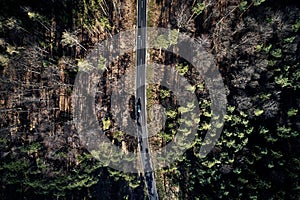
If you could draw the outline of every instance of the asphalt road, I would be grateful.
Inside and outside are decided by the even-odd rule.
[[[137,24],[138,28],[136,36],[136,98],[136,106],[140,106],[140,113],[137,108],[137,133],[141,159],[142,165],[144,172],[145,181],[149,198],[149,199],[154,200],[158,199],[158,197],[155,178],[150,155],[150,150],[148,140],[146,110],[146,35],[147,5],[147,0],[137,0],[137,11],[138,9]],[[140,99],[140,105],[138,105],[138,99]]]

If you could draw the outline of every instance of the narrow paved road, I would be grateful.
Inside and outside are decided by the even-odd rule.
[[[150,150],[148,140],[147,126],[146,111],[146,24],[147,16],[146,11],[147,0],[137,0],[137,10],[138,8],[137,25],[138,27],[136,39],[136,89],[137,123],[137,133],[141,159],[148,195],[150,200],[158,200],[158,196],[154,174],[150,154]]]

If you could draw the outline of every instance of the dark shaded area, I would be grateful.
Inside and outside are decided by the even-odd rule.
[[[152,8],[161,9],[156,21],[152,22],[154,26],[177,28],[195,38],[205,49],[213,54],[227,90],[228,108],[222,135],[214,149],[204,158],[199,158],[198,153],[208,129],[211,115],[209,92],[199,73],[184,60],[169,52],[154,50],[150,54],[152,61],[169,65],[181,64],[182,69],[187,66],[187,71],[181,75],[194,85],[200,108],[200,120],[195,143],[189,145],[184,155],[170,166],[156,172],[157,187],[161,199],[285,199],[298,200],[300,196],[300,114],[300,48],[299,44],[300,18],[298,2],[294,0],[267,1],[247,1],[247,5],[242,8],[240,0],[226,1],[206,1],[205,9],[199,14],[191,17],[193,7],[202,1],[180,1],[158,0],[153,2]],[[83,59],[94,44],[119,31],[114,22],[129,20],[121,18],[116,9],[119,1],[70,0],[56,1],[45,0],[37,1],[0,0],[0,199],[145,199],[144,180],[139,174],[126,174],[112,170],[93,158],[89,152],[83,147],[73,122],[72,101],[73,85]],[[125,70],[133,63],[132,55],[126,54],[110,65],[97,85],[96,105],[106,105],[96,107],[96,114],[101,125],[103,119],[112,121],[106,134],[114,145],[121,147],[124,141],[129,152],[135,152],[138,146],[136,137],[117,132],[112,118],[110,100],[112,84],[125,74]],[[175,97],[170,90],[170,96],[164,96],[168,88],[158,87],[156,99],[167,111],[174,110],[174,118],[167,118],[164,130],[157,136],[152,136],[151,141],[158,147],[162,147],[172,140],[179,123],[180,115]],[[131,112],[129,117],[136,119],[136,101],[132,95],[128,102]],[[182,23],[177,23],[180,18],[189,20]],[[184,12],[179,12],[185,4]]]

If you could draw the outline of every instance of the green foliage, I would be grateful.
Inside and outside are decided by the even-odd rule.
[[[299,88],[300,88],[300,71],[298,66],[299,64],[297,63],[293,65],[281,65],[279,69],[278,67],[275,71],[277,72],[275,76],[275,83],[279,85],[283,88],[288,87],[290,88],[291,87],[295,89],[295,90]]]
[[[293,131],[291,127],[282,126],[278,126],[277,129],[277,135],[282,138],[286,138],[295,137],[299,135],[300,134],[296,131]]]
[[[4,170],[5,170],[15,173],[22,172],[26,169],[28,169],[29,165],[29,160],[24,159],[20,160],[22,159],[18,160],[15,160],[9,163],[4,163],[3,167],[1,168]]]
[[[147,106],[146,104],[147,108],[148,111],[153,105],[155,100],[154,94],[154,90],[153,92],[154,88],[154,84],[149,84],[147,88],[146,89],[146,90]]]
[[[296,95],[300,86],[300,73],[297,52],[298,32],[300,27],[299,16],[292,7],[285,9],[282,3],[270,4],[266,10],[263,5],[264,0],[243,1],[234,4],[207,5],[203,2],[193,4],[192,15],[201,15],[208,5],[212,14],[206,18],[194,23],[197,30],[191,34],[213,33],[219,36],[220,40],[214,40],[212,50],[217,54],[224,52],[223,56],[218,56],[216,63],[222,70],[222,76],[231,92],[227,97],[230,103],[227,108],[224,129],[214,149],[204,158],[199,158],[199,149],[203,146],[211,144],[211,140],[203,142],[207,130],[214,130],[220,124],[210,124],[209,120],[213,117],[211,106],[204,84],[192,85],[185,88],[192,92],[196,91],[199,100],[200,116],[190,116],[189,120],[184,121],[176,118],[183,113],[188,113],[194,109],[194,101],[177,110],[173,108],[166,111],[168,119],[165,129],[158,134],[158,139],[163,139],[165,143],[178,138],[178,144],[185,152],[172,167],[162,170],[162,174],[155,174],[161,180],[160,187],[166,199],[262,199],[266,198],[275,199],[297,199],[299,191],[299,177],[300,164],[297,148],[299,137],[297,126],[298,109],[295,96],[291,95],[286,102],[281,94],[291,93],[291,88]],[[27,91],[26,86],[34,87],[37,82],[42,88],[46,86],[50,93],[40,92],[39,96],[58,94],[51,87],[52,82],[63,85],[72,83],[74,74],[65,69],[65,82],[58,82],[59,78],[56,73],[51,75],[54,79],[46,83],[42,80],[48,76],[48,70],[57,72],[56,64],[61,55],[71,54],[78,62],[79,70],[88,71],[94,68],[104,70],[106,62],[105,58],[99,56],[97,67],[83,59],[86,54],[82,45],[90,46],[106,37],[109,30],[119,31],[118,27],[110,25],[120,14],[117,6],[114,2],[98,0],[81,0],[69,2],[64,1],[60,2],[48,1],[50,5],[63,6],[60,10],[72,12],[63,12],[34,5],[27,9],[27,3],[23,1],[22,6],[12,6],[16,1],[7,1],[0,16],[0,32],[11,44],[7,42],[1,44],[0,64],[2,68],[1,86],[8,91],[20,91]],[[60,132],[43,132],[43,137],[48,134],[57,142],[51,145],[45,136],[43,142],[38,139],[30,140],[34,129],[27,128],[27,121],[36,114],[30,106],[39,107],[39,117],[43,108],[42,104],[27,103],[19,106],[7,96],[1,96],[1,107],[3,101],[16,107],[32,111],[29,115],[5,113],[1,116],[2,126],[9,122],[7,134],[1,129],[0,143],[1,149],[0,167],[1,187],[0,196],[6,195],[7,191],[13,191],[23,198],[28,199],[37,194],[40,199],[95,199],[94,193],[118,193],[125,198],[129,198],[144,186],[137,175],[123,173],[103,167],[117,160],[117,156],[113,156],[105,163],[95,162],[94,156],[104,152],[87,153],[79,143],[64,144],[65,135]],[[257,88],[234,89],[230,83],[231,75],[236,72],[247,71],[243,68],[252,69],[244,75],[249,77],[249,82],[258,81]],[[161,35],[156,38],[156,47],[160,49],[177,44],[179,30],[172,30],[169,35]],[[190,128],[178,128],[177,122],[181,122],[188,126],[199,125],[193,144],[187,144],[183,137],[192,134]],[[269,119],[265,119],[270,109],[265,106],[266,102],[274,102],[280,105],[276,115]],[[154,105],[156,88],[152,85],[147,90],[147,107]],[[195,76],[183,63],[176,66],[181,76]],[[219,29],[209,23],[218,21],[221,16],[213,14],[225,11],[221,32],[216,33]],[[54,126],[50,125],[51,130],[57,130],[58,126],[64,130],[69,130],[60,115]],[[43,49],[38,53],[27,52],[23,55],[22,48],[29,45]],[[5,11],[9,6],[23,8],[25,15]],[[159,6],[153,1],[149,1],[153,11],[149,10],[148,20],[152,23],[153,12]],[[120,142],[126,135],[122,132],[115,132],[112,137]],[[163,90],[158,94],[163,98],[173,98],[169,90]],[[108,130],[112,124],[108,117],[102,121],[104,130]],[[250,62],[240,67],[239,63],[243,57]],[[260,6],[260,12],[254,13],[257,9],[249,9],[251,5]],[[21,79],[20,81],[15,79],[7,85],[11,75]],[[243,95],[247,96],[240,102],[234,99]],[[236,45],[236,41],[245,37],[246,41]],[[127,156],[123,159],[132,161],[136,158]],[[243,108],[243,104],[248,100],[251,104]],[[15,131],[14,124],[15,120],[19,124]],[[78,47],[82,48],[62,48],[61,46]],[[179,130],[182,137],[175,138]],[[256,49],[254,55],[247,51]],[[46,106],[57,103],[55,99]],[[269,66],[260,65],[261,60]],[[240,9],[243,14],[237,12],[233,9]],[[23,81],[23,70],[27,75]],[[67,135],[77,136],[69,131]],[[289,187],[279,187],[288,183]],[[113,198],[109,196],[100,198],[107,199]],[[122,24],[124,19],[120,19],[118,23]],[[49,118],[54,117],[48,111]],[[102,188],[96,192],[93,188]],[[37,54],[43,58],[36,58]],[[233,24],[237,25],[231,30]],[[37,73],[32,75],[34,69]]]
[[[259,115],[263,114],[264,111],[259,109],[256,109],[254,112],[255,117],[256,116],[261,116]]]
[[[106,58],[104,58],[104,57],[100,55],[98,59],[97,65],[98,69],[102,71],[106,69],[105,62],[106,64]]]
[[[258,6],[262,4],[262,3],[266,1],[267,0],[252,0],[252,1],[254,5],[254,6]]]
[[[84,187],[88,188],[94,185],[98,182],[98,180],[91,177],[79,177],[79,179],[75,179],[72,183],[71,181],[70,184],[68,184],[66,188],[69,190],[77,189],[80,188],[84,188]]]
[[[147,26],[152,27],[153,25],[153,14],[155,11],[155,1],[152,1],[152,0],[148,2],[147,17],[148,15],[147,20]]]
[[[269,53],[272,47],[272,44],[269,45],[264,48],[265,53]]]
[[[211,124],[205,122],[203,123],[202,123],[200,128],[198,129],[201,130],[209,130],[211,128]]]
[[[23,146],[25,147],[21,148],[21,151],[25,153],[30,154],[37,152],[42,148],[41,144],[37,142],[34,142],[30,144],[27,146]]]
[[[72,47],[77,45],[81,47],[85,50],[86,50],[80,43],[78,38],[75,34],[65,31],[67,32],[63,32],[61,43],[64,45],[68,45],[68,46]]]
[[[275,49],[271,51],[271,55],[275,57],[276,58],[281,58],[282,56],[282,50],[280,49]]]
[[[268,65],[272,67],[276,65],[275,64],[277,63],[277,60],[269,60],[268,63]]]
[[[167,49],[169,46],[170,45],[170,41],[168,39],[166,35],[162,34],[158,36],[154,41],[154,48],[161,49]]]
[[[19,54],[20,53],[17,49],[17,47],[7,44],[6,48],[6,52],[10,55]]]
[[[191,84],[188,85],[184,88],[187,88],[185,89],[193,93],[195,92],[196,88],[196,86],[194,85],[189,85]]]
[[[108,116],[107,118],[103,118],[102,121],[103,125],[103,129],[104,131],[109,129],[111,124],[110,118]]]
[[[163,132],[159,132],[158,135],[158,136],[164,140],[165,141],[169,141],[173,139],[173,136],[167,133]]]
[[[214,161],[209,162],[211,161],[205,161],[201,163],[202,165],[206,167],[211,168],[217,164],[218,164],[222,163],[218,160],[212,160]]]
[[[115,138],[119,141],[120,141],[124,138],[125,134],[125,133],[121,131],[118,131],[114,132],[114,138]]]
[[[180,63],[181,64],[177,64],[176,66],[176,70],[177,69],[179,74],[183,76],[184,75],[188,72],[189,68],[188,65],[184,66],[184,65]]]
[[[239,9],[242,11],[245,11],[247,7],[248,2],[246,1],[241,1],[239,5]]]
[[[265,94],[267,93],[263,93],[259,95],[259,99],[264,101],[267,100],[271,99],[271,95],[273,95],[269,93]]]
[[[67,45],[71,46],[71,47],[76,45],[78,41],[78,37],[77,39],[76,35],[73,34],[66,31],[67,32],[63,32],[61,43],[64,45]]]
[[[235,109],[235,107],[233,106],[227,106],[227,110],[231,113],[233,113]]]
[[[298,32],[298,31],[300,28],[300,20],[298,20],[292,27],[294,31],[294,32]]]
[[[204,90],[205,88],[204,84],[203,83],[199,83],[201,84],[196,85],[197,89],[200,90]]]
[[[256,47],[257,52],[260,52],[263,48],[263,44],[258,44]]]
[[[292,85],[288,77],[284,77],[283,75],[278,75],[280,76],[275,77],[275,83],[279,85],[284,88],[285,87],[292,86]]]
[[[94,69],[94,67],[92,63],[87,60],[83,59],[79,59],[78,62],[79,71],[90,71]]]
[[[284,40],[285,43],[293,43],[295,41],[296,37],[294,36],[286,38]]]
[[[161,89],[160,92],[160,97],[163,99],[167,97],[170,97],[171,94],[169,90],[167,90]]]
[[[298,109],[294,108],[292,108],[288,111],[287,115],[288,113],[288,117],[296,116],[298,112]]]
[[[197,3],[192,9],[193,13],[197,15],[201,14],[205,9],[206,7],[205,2],[201,2],[203,3]]]
[[[111,27],[109,21],[107,17],[102,16],[99,21],[100,26],[104,29],[112,30],[111,29]]]
[[[181,113],[186,113],[190,110],[188,108],[184,107],[182,107],[182,106],[178,108],[178,112]]]
[[[141,185],[141,181],[140,180],[136,174],[130,174],[124,173],[120,171],[111,169],[109,167],[109,172],[111,177],[116,181],[123,181],[127,182],[129,187],[132,189],[134,189],[140,186]]]
[[[27,13],[29,18],[34,20],[38,19],[42,19],[43,18],[40,14],[35,12],[30,12],[30,11]]]
[[[8,56],[0,54],[0,66],[7,66],[9,62],[9,58],[6,57]]]
[[[176,45],[178,42],[179,33],[179,29],[174,29],[172,30],[171,30],[169,38],[170,42],[170,45]]]
[[[176,115],[177,117],[177,112],[173,110],[168,110],[166,113],[167,117],[170,118],[175,119]]]

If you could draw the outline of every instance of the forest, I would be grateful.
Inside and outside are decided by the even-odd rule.
[[[173,29],[173,41],[159,36],[154,42],[154,48],[147,49],[147,62],[171,66],[192,85],[189,90],[197,97],[200,113],[197,119],[183,122],[197,126],[194,142],[184,146],[185,152],[169,165],[155,170],[155,177],[159,198],[169,200],[181,199],[185,200],[216,199],[235,200],[239,199],[296,200],[300,199],[300,30],[300,9],[298,1],[291,0],[147,0],[147,26]],[[74,110],[77,106],[72,99],[77,75],[90,66],[85,59],[97,44],[125,31],[135,30],[137,18],[137,0],[0,0],[0,200],[48,200],[57,199],[61,200],[116,199],[140,200],[148,199],[143,173],[127,173],[110,167],[108,163],[99,160],[84,146],[74,122]],[[98,125],[102,128],[110,142],[124,153],[138,156],[138,142],[134,134],[129,134],[119,128],[119,124],[128,125],[135,117],[134,96],[128,97],[127,114],[118,121],[113,117],[125,106],[111,103],[116,83],[125,75],[135,70],[135,52],[131,51],[119,56],[104,67],[105,60],[100,58],[101,75],[97,82],[94,102]],[[176,33],[183,33],[194,39],[208,52],[213,55],[217,69],[220,73],[226,92],[226,112],[224,116],[224,125],[219,139],[211,151],[204,157],[199,156],[199,150],[204,144],[205,133],[212,128],[210,122],[212,115],[210,92],[203,77],[195,72],[195,67],[179,56],[163,49],[172,48],[176,52]],[[176,96],[171,90],[159,84],[149,83],[146,88],[149,141],[152,152],[167,145],[175,138],[182,114],[191,108],[177,105]],[[123,85],[116,86],[118,90],[132,86],[134,78],[129,75]],[[162,69],[149,73],[153,75],[162,73]]]

